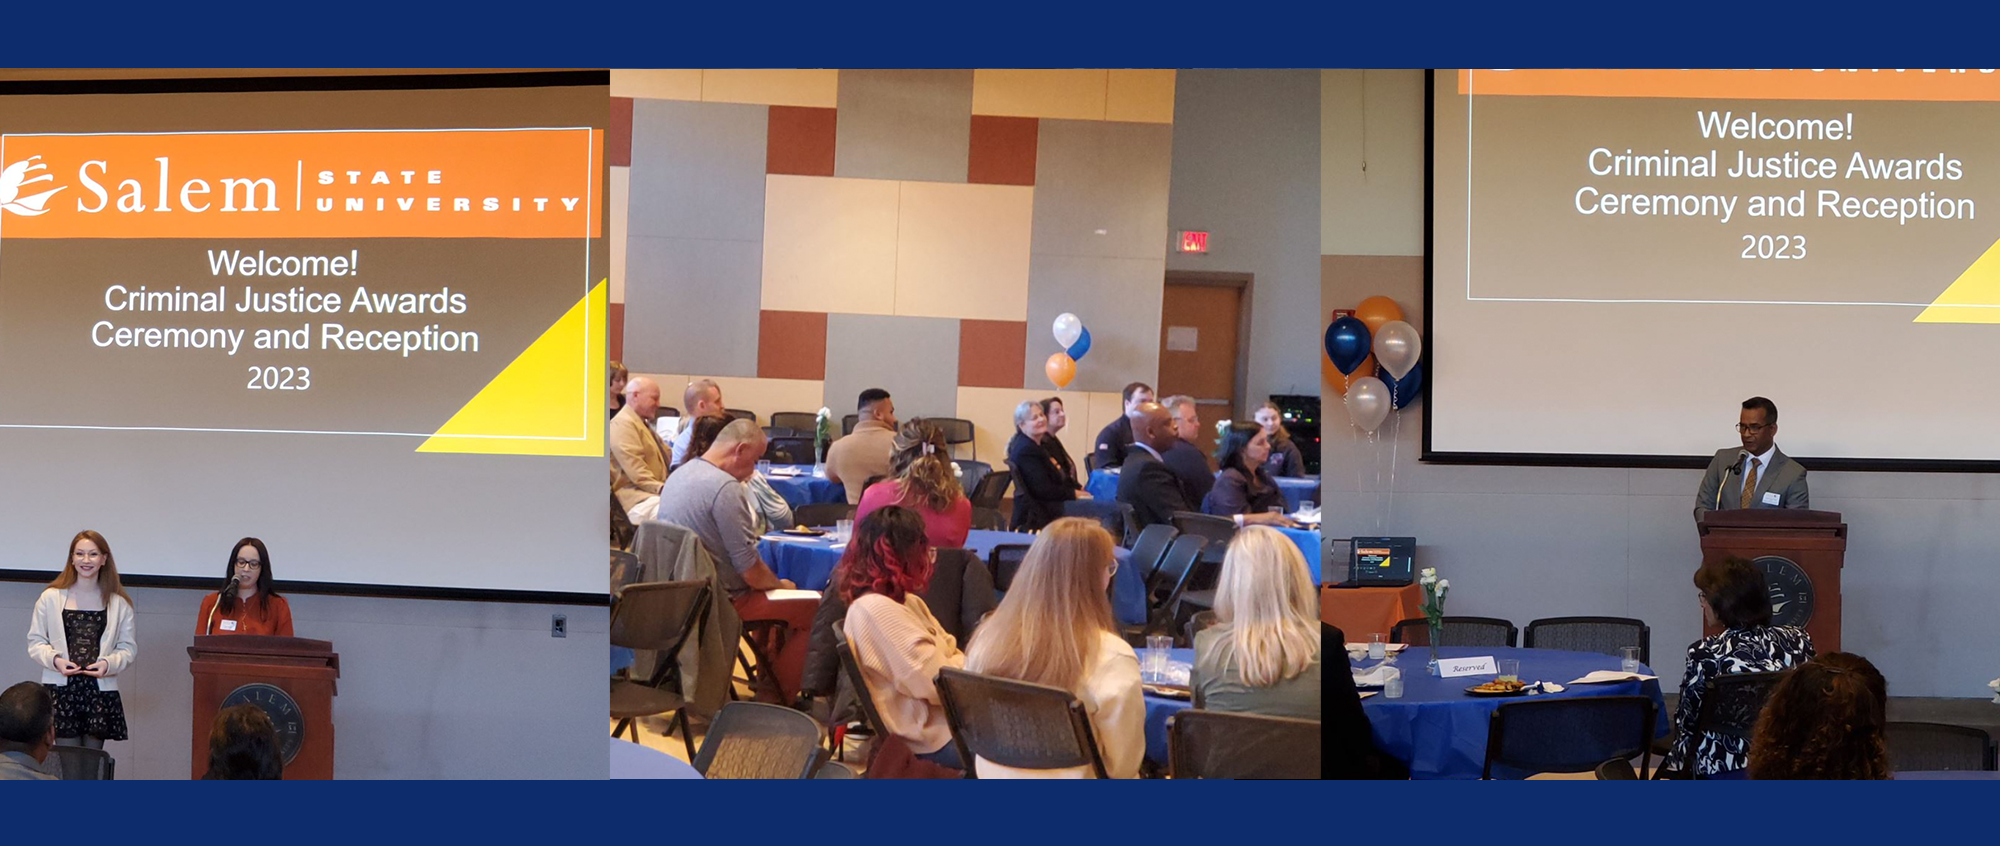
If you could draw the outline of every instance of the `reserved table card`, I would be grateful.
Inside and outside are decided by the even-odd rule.
[[[1446,678],[1482,675],[1498,675],[1496,659],[1492,656],[1439,659],[1440,676]]]

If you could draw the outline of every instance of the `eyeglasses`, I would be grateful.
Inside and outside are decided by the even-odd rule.
[[[261,567],[262,560],[245,558],[237,558],[235,564],[240,567]]]
[[[1735,427],[1739,433],[1748,434],[1758,434],[1767,428],[1772,424],[1746,424],[1738,423]]]

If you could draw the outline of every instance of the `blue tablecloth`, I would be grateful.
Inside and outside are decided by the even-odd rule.
[[[1275,479],[1285,499],[1288,513],[1299,511],[1302,502],[1319,486],[1319,480],[1311,477],[1287,477]],[[1092,471],[1086,483],[1086,489],[1093,498],[1110,501],[1116,499],[1119,472],[1116,468]],[[1201,503],[1190,503],[1193,509],[1198,510]]]
[[[1163,767],[1168,764],[1169,744],[1167,721],[1174,714],[1191,707],[1191,701],[1174,699],[1145,694],[1145,718],[1146,758]],[[1169,650],[1169,661],[1192,664],[1194,660],[1194,649],[1175,648]],[[1137,650],[1143,668],[1145,655],[1151,650],[1141,648]]]
[[[1649,695],[1661,712],[1656,718],[1656,736],[1665,736],[1671,715],[1665,714],[1662,692],[1657,681],[1572,685],[1568,682],[1596,670],[1619,670],[1620,658],[1601,654],[1538,649],[1446,646],[1438,650],[1442,657],[1489,656],[1520,659],[1522,681],[1565,684],[1565,691],[1530,697],[1476,697],[1465,693],[1465,688],[1491,680],[1491,676],[1440,678],[1426,675],[1427,647],[1410,647],[1396,663],[1404,678],[1404,697],[1395,700],[1379,694],[1362,700],[1378,748],[1409,765],[1412,778],[1479,779],[1485,757],[1492,713],[1502,704],[1531,698],[1630,695]],[[1376,662],[1363,659],[1355,668],[1372,668]],[[1641,667],[1641,673],[1652,674],[1650,668]]]
[[[702,775],[690,764],[661,751],[613,737],[610,741],[609,758],[609,778],[614,779],[703,779]]]
[[[809,472],[798,476],[772,475],[766,476],[772,487],[793,508],[811,504],[836,503],[846,503],[845,486]]]
[[[2000,772],[1988,771],[1912,771],[1908,772],[1897,772],[1892,776],[1896,780],[1918,780],[1922,781],[1939,780],[2000,780]]]
[[[635,663],[635,652],[627,647],[610,646],[610,674],[615,674],[622,670],[631,666]]]
[[[1322,539],[1320,529],[1295,529],[1278,527],[1277,530],[1292,540],[1302,552],[1312,579],[1311,584],[1316,587],[1322,583]]]
[[[802,590],[825,590],[845,548],[837,549],[825,538],[796,539],[788,536],[767,536],[759,542],[760,555],[778,577],[791,580]],[[1113,609],[1119,621],[1126,624],[1144,623],[1146,619],[1144,582],[1132,567],[1124,565],[1124,554],[1121,550],[1121,565],[1113,583]],[[1033,534],[981,530],[970,531],[965,547],[984,561],[993,547],[1003,544],[1030,544],[1035,539]]]

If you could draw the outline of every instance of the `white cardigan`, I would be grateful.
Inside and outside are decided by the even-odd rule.
[[[27,637],[29,657],[43,668],[42,681],[46,684],[63,685],[69,679],[55,668],[56,657],[69,658],[67,636],[61,615],[68,599],[68,589],[47,588],[37,600]],[[106,605],[106,629],[99,644],[99,657],[107,663],[106,676],[97,679],[99,690],[116,691],[118,687],[115,677],[132,663],[136,656],[136,635],[135,616],[131,605],[121,596],[114,594]]]

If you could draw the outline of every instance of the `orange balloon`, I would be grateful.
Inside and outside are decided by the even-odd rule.
[[[1377,365],[1372,355],[1366,358],[1355,370],[1352,374],[1342,375],[1333,365],[1330,359],[1323,355],[1321,359],[1324,383],[1332,388],[1334,396],[1344,396],[1352,382],[1366,376],[1375,376]]]
[[[1064,352],[1058,352],[1050,356],[1045,365],[1045,373],[1053,384],[1059,389],[1066,387],[1074,378],[1077,362]]]
[[[1362,300],[1356,310],[1355,316],[1366,325],[1372,338],[1384,324],[1393,321],[1405,320],[1403,312],[1393,300],[1383,296],[1372,296]],[[1372,375],[1374,370],[1365,364],[1356,374]]]

